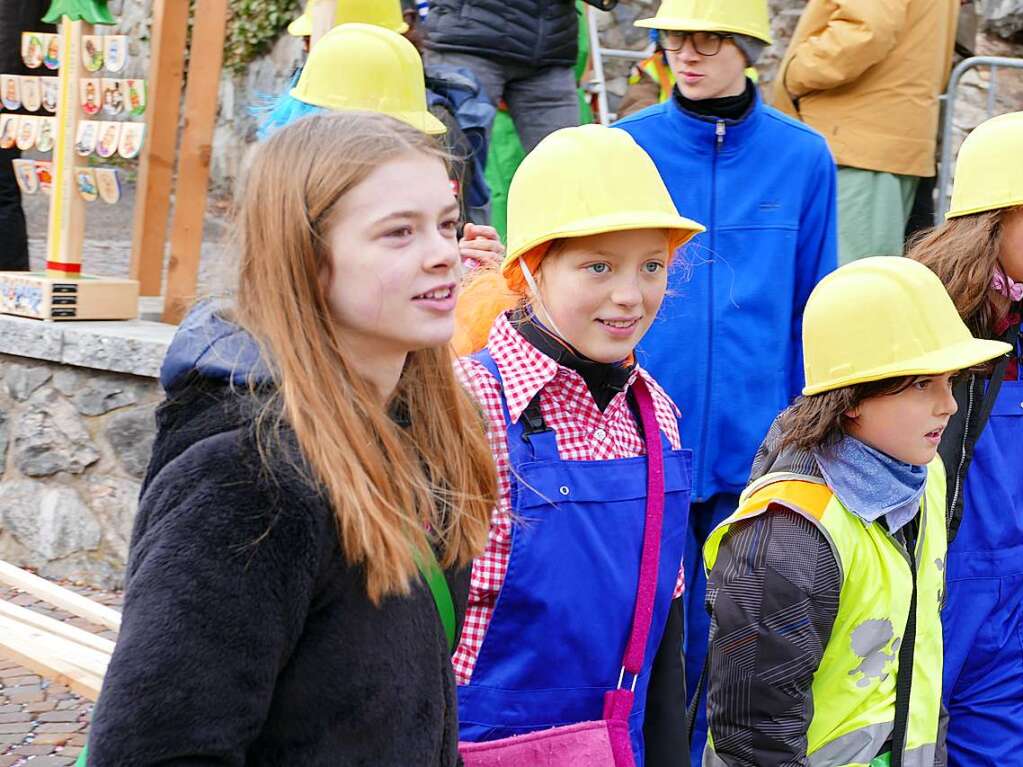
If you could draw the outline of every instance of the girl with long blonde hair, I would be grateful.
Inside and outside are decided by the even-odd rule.
[[[943,616],[945,640],[944,695],[949,714],[948,763],[973,767],[1020,764],[1023,743],[1023,579],[1023,382],[1019,362],[1023,338],[1019,332],[1023,294],[1023,111],[994,118],[975,129],[964,142],[957,160],[951,208],[946,222],[917,239],[907,255],[937,272],[965,323],[977,337],[1008,342],[1014,350],[994,364],[964,373],[955,391],[959,409],[943,434],[940,450],[948,476],[949,553],[946,570],[947,601]]]
[[[169,351],[161,377],[168,396],[158,412],[158,432],[132,540],[123,625],[90,732],[90,765],[444,765],[457,764],[457,718],[450,655],[464,610],[471,561],[484,547],[497,484],[479,413],[455,381],[448,349],[461,274],[457,241],[458,207],[448,182],[444,154],[431,137],[391,118],[364,113],[311,116],[283,129],[257,149],[239,206],[240,285],[231,305],[199,305],[183,323]]]

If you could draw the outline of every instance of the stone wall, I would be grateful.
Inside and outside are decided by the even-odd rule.
[[[154,412],[162,394],[155,376],[173,328],[152,323],[86,323],[63,325],[0,316],[0,559],[37,568],[43,576],[72,579],[107,589],[121,584],[142,477],[146,470],[155,430]]]

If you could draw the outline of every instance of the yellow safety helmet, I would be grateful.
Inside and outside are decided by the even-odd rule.
[[[956,168],[950,209],[945,218],[952,218],[986,211],[1023,205],[1023,112],[1015,112],[995,117],[983,123],[971,132],[960,148]]]
[[[662,30],[726,32],[750,36],[769,44],[773,43],[768,12],[767,0],[663,0],[654,17],[636,21],[634,26]]]
[[[289,93],[302,102],[336,111],[360,110],[386,114],[429,134],[442,134],[447,131],[442,122],[428,111],[422,60],[414,45],[399,34],[370,24],[350,23],[335,27],[313,46],[297,84]]]
[[[666,229],[671,233],[670,244],[672,252],[705,228],[700,224],[680,216],[652,160],[628,133],[618,129],[589,124],[555,131],[542,140],[523,160],[512,179],[508,194],[508,250],[500,271],[504,274],[524,255],[538,246],[557,239],[636,229]]]
[[[312,35],[312,28],[311,7],[315,0],[308,0],[303,13],[290,22],[287,28],[289,35],[296,37],[307,37]]]
[[[1010,344],[973,338],[938,277],[924,265],[904,257],[870,257],[853,262],[828,275],[816,286],[806,304],[803,319],[803,348],[806,385],[802,394],[811,395],[857,384],[910,375],[933,375],[968,368],[1011,351]]]
[[[346,23],[361,23],[372,24],[402,34],[408,31],[408,25],[403,18],[400,0],[337,0],[334,18],[334,26]],[[298,37],[312,36],[312,20],[311,9],[316,0],[307,0],[304,12],[290,23],[287,29],[290,35]]]

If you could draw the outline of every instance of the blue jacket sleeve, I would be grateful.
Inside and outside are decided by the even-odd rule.
[[[798,261],[794,295],[792,334],[790,348],[794,351],[790,366],[789,401],[799,395],[804,384],[802,346],[802,322],[804,307],[815,285],[825,276],[837,267],[837,175],[835,163],[829,150],[822,140],[812,166],[800,220],[796,257]]]

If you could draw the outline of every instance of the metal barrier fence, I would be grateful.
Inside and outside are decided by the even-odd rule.
[[[942,97],[944,104],[944,113],[941,140],[941,159],[938,170],[937,188],[938,194],[935,209],[935,225],[939,225],[944,221],[949,205],[949,183],[952,177],[953,165],[953,139],[955,108],[960,82],[963,76],[971,70],[986,66],[991,68],[991,78],[988,86],[987,99],[987,118],[995,116],[998,88],[997,72],[1000,68],[1013,69],[1023,69],[1023,59],[1003,57],[980,56],[966,59],[960,63],[953,69],[946,94]]]

